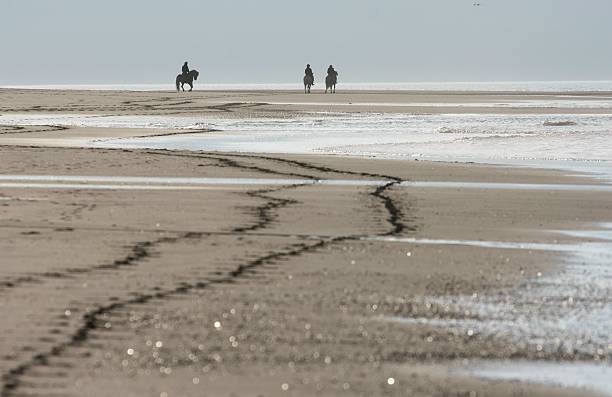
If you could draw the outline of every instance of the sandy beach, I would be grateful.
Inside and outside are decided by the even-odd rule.
[[[56,113],[166,115],[164,116],[197,114],[216,115],[221,114],[227,117],[255,117],[264,115],[289,117],[293,113],[305,113],[326,111],[359,112],[381,111],[387,113],[476,113],[481,114],[498,113],[566,113],[564,106],[551,106],[549,102],[582,99],[583,105],[580,109],[573,109],[572,113],[585,114],[609,114],[609,108],[600,105],[602,98],[608,100],[612,94],[607,92],[481,92],[437,91],[339,91],[334,95],[325,95],[320,89],[307,96],[300,91],[193,91],[186,96],[171,92],[61,90],[11,89],[0,88],[0,112],[23,113]],[[525,104],[536,101],[542,104],[526,108]]]
[[[259,153],[94,147],[93,140],[216,133],[207,129],[121,128],[13,123],[0,125],[0,313],[0,396],[343,396],[568,396],[605,395],[605,390],[566,387],[478,375],[492,363],[596,364],[606,367],[612,357],[612,341],[606,331],[580,328],[580,324],[598,324],[589,314],[612,307],[608,284],[568,283],[588,254],[606,262],[606,224],[612,222],[612,192],[606,182],[563,170],[456,163],[306,154]],[[298,92],[109,92],[0,89],[0,115],[57,115],[197,117],[282,119],[307,114],[379,112],[385,114],[567,114],[570,108],[546,103],[567,100],[567,93],[359,92],[306,96]],[[593,97],[585,93],[570,114],[589,115],[608,114],[610,109],[589,105]]]

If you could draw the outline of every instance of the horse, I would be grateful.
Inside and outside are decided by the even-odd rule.
[[[336,71],[335,73],[329,74],[327,75],[326,80],[326,89],[325,93],[327,93],[329,89],[331,94],[336,92],[337,77],[338,75]]]
[[[179,74],[176,78],[176,90],[179,91],[181,90],[185,91],[184,86],[184,84],[188,84],[190,87],[190,93],[193,89],[193,81],[198,79],[199,73],[197,70],[191,70],[187,75]]]
[[[305,93],[310,93],[312,85],[314,85],[314,76],[309,75],[305,75],[303,80],[304,82],[304,89]]]

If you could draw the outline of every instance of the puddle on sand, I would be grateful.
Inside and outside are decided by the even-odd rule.
[[[78,176],[56,175],[0,175],[0,181],[54,182],[102,183],[136,184],[157,185],[168,185],[169,187],[173,185],[303,185],[352,186],[382,186],[389,183],[389,181],[375,180],[325,180],[291,179],[251,178],[217,178],[195,177],[141,177],[119,176]]]
[[[387,239],[383,241],[403,243],[437,245],[459,245],[488,248],[534,250],[561,252],[565,255],[565,268],[551,276],[542,276],[529,281],[507,294],[462,296],[449,296],[425,298],[423,303],[442,306],[451,312],[471,314],[452,318],[406,317],[387,317],[387,321],[409,324],[425,324],[448,328],[460,334],[494,336],[512,341],[524,349],[533,349],[545,353],[596,357],[603,360],[612,358],[612,269],[612,240],[609,235],[600,231],[593,231],[592,235],[608,239],[604,241],[569,244],[547,244],[449,240]]]
[[[552,363],[542,362],[513,361],[509,362],[498,362],[470,365],[470,368],[452,369],[451,373],[476,377],[486,379],[523,382],[586,390],[612,396],[612,367],[605,365],[599,365],[581,362],[571,363]]]
[[[554,244],[538,243],[516,242],[487,241],[475,240],[432,239],[406,238],[401,237],[379,236],[361,237],[361,241],[375,241],[384,242],[405,243],[419,245],[440,245],[463,246],[468,246],[482,248],[512,249],[559,252],[575,252],[580,246],[572,244]]]
[[[545,357],[586,360],[594,359],[593,363],[578,364],[574,363],[560,364],[533,362],[484,365],[469,371],[474,375],[496,379],[513,379],[523,381],[575,387],[586,387],[612,395],[612,371],[609,366],[595,364],[612,362],[612,223],[601,224],[602,229],[587,231],[558,231],[552,232],[596,241],[578,242],[574,244],[548,244],[397,238],[365,238],[365,240],[385,241],[393,243],[439,245],[459,245],[484,248],[535,250],[563,253],[565,268],[549,276],[541,276],[526,282],[510,292],[488,295],[426,297],[417,303],[440,307],[449,313],[457,313],[457,316],[429,317],[386,317],[382,320],[409,325],[425,325],[443,328],[458,335],[507,340],[517,352],[539,352]]]
[[[377,180],[322,180],[288,179],[244,178],[210,178],[188,177],[140,177],[118,176],[77,176],[55,175],[0,175],[0,181],[7,181],[0,186],[5,187],[39,188],[39,184],[24,184],[16,186],[15,181],[24,182],[87,183],[124,184],[122,189],[128,189],[129,184],[137,185],[133,189],[143,189],[142,185],[164,185],[168,189],[174,188],[178,190],[189,188],[193,190],[199,185],[312,185],[337,186],[382,186],[389,183],[389,181]],[[553,184],[486,183],[470,182],[427,182],[411,181],[402,183],[397,186],[408,188],[414,187],[425,188],[479,189],[519,190],[578,191],[591,191],[612,192],[612,185]]]
[[[595,230],[573,231],[556,231],[556,233],[563,234],[568,236],[589,239],[594,239],[607,240],[612,241],[612,223],[602,223],[601,227],[605,229],[599,230]],[[610,265],[612,266],[612,262]]]
[[[428,181],[407,181],[402,183],[401,186],[406,187],[439,188],[474,189],[505,190],[534,190],[557,191],[591,191],[612,192],[612,185],[593,185],[571,184],[534,184],[512,183],[498,183],[466,182],[450,182]]]
[[[148,185],[277,185],[300,184],[313,184],[315,181],[300,179],[284,179],[230,178],[210,178],[188,177],[141,177],[119,176],[84,176],[62,175],[0,175],[0,181],[54,182],[105,183],[147,184]]]
[[[606,97],[592,98],[571,97],[567,96],[554,99],[497,101],[489,102],[323,102],[313,101],[309,102],[287,101],[266,101],[266,104],[271,105],[305,106],[322,107],[366,107],[370,108],[385,107],[401,107],[418,108],[422,107],[433,108],[545,108],[549,109],[553,108],[566,109],[608,109],[612,108],[612,98]],[[258,103],[256,102],[246,102],[249,103]]]
[[[0,201],[24,201],[33,202],[44,201],[48,201],[51,199],[46,198],[16,197],[10,197],[0,196]]]
[[[150,190],[163,190],[167,191],[186,190],[196,191],[209,190],[227,190],[231,188],[228,186],[214,186],[172,185],[145,185],[123,184],[92,184],[54,183],[0,183],[0,188],[13,189],[49,189],[56,190],[60,189],[75,190]]]

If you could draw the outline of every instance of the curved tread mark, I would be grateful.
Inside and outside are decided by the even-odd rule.
[[[106,317],[112,312],[133,305],[145,304],[155,299],[165,299],[184,294],[216,284],[232,284],[242,278],[246,279],[258,275],[257,270],[282,261],[289,257],[296,256],[319,249],[333,242],[352,240],[356,236],[345,236],[317,242],[311,245],[299,244],[289,251],[274,252],[239,266],[224,277],[216,279],[208,279],[195,283],[182,283],[173,289],[165,290],[154,288],[157,292],[138,295],[131,299],[110,303],[86,314],[82,317],[83,323],[70,338],[69,341],[56,345],[46,352],[35,355],[32,359],[9,370],[3,377],[4,383],[0,395],[11,397],[23,382],[21,378],[34,367],[48,364],[50,359],[62,355],[68,348],[81,345],[88,341],[92,331],[99,329],[100,317]],[[387,191],[402,181],[398,178],[384,175],[337,170],[296,161],[262,156],[249,156],[260,159],[283,162],[306,169],[319,171],[371,177],[380,177],[391,180],[388,184],[378,187],[371,195],[382,201],[389,215],[387,219],[393,229],[385,235],[401,234],[407,227],[401,220],[402,214],[391,197],[387,196]],[[292,185],[278,189],[261,190],[249,193],[253,197],[263,198],[269,201],[257,209],[259,220],[255,225],[248,227],[236,227],[233,232],[250,231],[263,229],[273,221],[272,211],[298,202],[296,201],[271,197],[265,195],[272,192],[302,185]],[[317,179],[310,175],[282,172],[251,165],[244,165],[221,156],[206,155],[200,154],[194,155],[148,151],[151,154],[206,158],[215,160],[227,167],[234,167],[278,175],[297,176],[312,180]],[[149,249],[156,244],[177,241],[182,238],[201,238],[203,233],[189,233],[179,237],[158,239],[157,243],[145,242],[134,245],[132,254],[123,260],[115,261],[111,266],[119,267],[131,265],[150,255]]]
[[[273,215],[276,210],[292,205],[299,204],[299,201],[291,199],[284,199],[267,196],[266,194],[299,187],[305,185],[291,185],[289,186],[273,189],[265,189],[244,193],[248,196],[268,200],[265,204],[255,207],[254,210],[258,215],[258,219],[252,226],[243,226],[232,229],[232,232],[237,233],[254,232],[265,228],[272,223],[277,218]]]
[[[68,348],[80,346],[89,340],[92,332],[96,330],[104,329],[102,318],[107,316],[115,311],[124,309],[129,306],[146,304],[157,299],[166,299],[178,295],[184,295],[196,290],[200,290],[215,284],[231,284],[242,278],[248,278],[248,272],[254,272],[259,267],[276,262],[286,257],[298,256],[306,252],[313,251],[326,245],[329,241],[321,241],[311,245],[301,244],[294,246],[289,251],[277,252],[258,258],[244,265],[240,265],[234,270],[228,273],[226,277],[212,280],[206,280],[194,283],[184,283],[172,289],[159,291],[154,293],[142,294],[127,300],[114,302],[96,309],[85,314],[82,318],[82,324],[67,341],[56,345],[46,352],[36,354],[30,360],[11,369],[3,376],[4,384],[0,392],[0,396],[7,397],[13,396],[16,390],[23,384],[22,377],[36,367],[49,365],[50,359],[61,356]]]

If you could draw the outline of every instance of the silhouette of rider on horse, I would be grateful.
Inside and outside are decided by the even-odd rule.
[[[198,79],[199,73],[196,69],[190,70],[187,61],[185,61],[182,67],[182,74],[177,75],[176,80],[176,87],[177,91],[184,90],[184,84],[191,86],[189,91],[193,91],[193,81]]]
[[[331,93],[335,93],[335,87],[337,83],[338,72],[334,69],[333,65],[330,65],[327,71],[327,76],[325,80],[326,84],[326,92],[325,90],[326,94],[328,90],[331,90]]]
[[[338,74],[338,72],[334,69],[333,65],[330,65],[327,71],[328,76],[331,76],[333,78],[337,78]]]
[[[312,79],[312,85],[314,85],[314,74],[310,66],[310,64],[307,64],[305,71],[305,75],[311,77]]]

